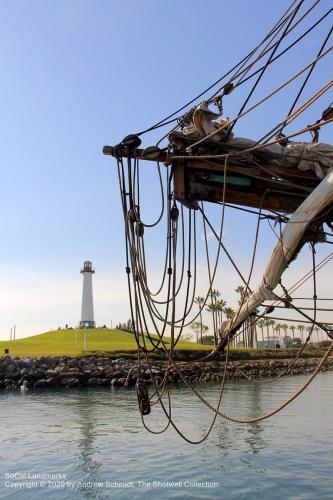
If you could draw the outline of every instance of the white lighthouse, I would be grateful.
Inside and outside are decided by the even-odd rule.
[[[95,326],[94,316],[93,299],[92,276],[95,272],[90,261],[85,261],[83,267],[80,272],[83,274],[82,304],[81,311],[81,315],[80,328],[94,328]]]

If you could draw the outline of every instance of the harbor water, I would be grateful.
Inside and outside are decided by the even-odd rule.
[[[276,416],[258,423],[250,424],[233,423],[218,417],[212,433],[202,444],[194,445],[184,442],[171,425],[163,434],[152,434],[144,428],[137,407],[136,395],[133,389],[87,389],[39,390],[23,393],[16,391],[1,391],[0,434],[0,498],[20,499],[109,498],[125,499],[130,498],[196,498],[297,499],[332,498],[333,434],[331,415],[333,408],[333,371],[319,375],[302,395]],[[222,402],[223,412],[240,417],[252,417],[272,409],[290,395],[307,379],[306,375],[285,377],[270,383],[257,383],[246,381],[228,381]],[[198,440],[209,426],[214,414],[187,389],[179,385],[171,387],[172,414],[175,424],[189,439]],[[164,428],[167,419],[157,405],[144,422],[155,432]],[[195,386],[210,402],[215,403],[219,393],[219,385],[213,383]]]

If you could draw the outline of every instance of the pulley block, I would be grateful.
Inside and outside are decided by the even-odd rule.
[[[179,216],[179,210],[175,204],[171,209],[170,212],[170,217],[172,221],[177,221]]]
[[[130,134],[123,139],[121,144],[126,147],[131,149],[139,147],[141,143],[141,139],[136,135],[134,134]]]
[[[138,237],[143,237],[144,233],[144,226],[142,222],[137,222],[136,226],[135,227],[135,232]]]
[[[155,146],[151,146],[144,149],[141,156],[142,156],[143,159],[152,160],[156,160],[160,157],[161,151],[159,147]]]
[[[329,107],[325,109],[322,114],[322,119],[324,120],[328,120],[333,118],[333,107]]]
[[[150,414],[151,410],[150,402],[147,388],[145,382],[142,380],[137,380],[136,385],[136,391],[138,400],[139,408],[141,415],[146,415]]]
[[[223,90],[223,94],[226,95],[230,94],[234,89],[234,86],[232,82],[227,82],[229,83],[225,84],[222,90]]]
[[[133,208],[128,211],[128,220],[132,223],[136,222],[137,220],[137,215],[135,209],[134,210]]]

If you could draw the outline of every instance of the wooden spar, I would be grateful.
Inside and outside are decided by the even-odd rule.
[[[137,158],[157,162],[172,164],[175,199],[187,206],[195,208],[195,201],[223,202],[223,192],[225,191],[225,199],[227,203],[269,210],[282,213],[291,213],[295,211],[308,195],[319,183],[318,178],[311,172],[304,172],[294,168],[287,168],[282,165],[270,165],[269,162],[254,163],[233,156],[228,160],[227,173],[226,177],[227,189],[224,190],[224,160],[214,159],[214,161],[190,158],[178,159],[171,153],[165,150],[157,150],[152,154],[146,154],[152,148],[140,149],[130,149],[121,145],[113,147],[106,145],[103,149],[103,154],[118,157]]]
[[[147,157],[145,155],[145,151],[149,148],[143,149],[138,148],[134,149],[130,149],[126,147],[120,145],[116,146],[107,146],[107,145],[103,147],[103,154],[107,156],[112,156],[116,158],[119,157],[125,157],[143,159],[150,161],[168,163],[170,163],[171,159],[170,155],[167,151],[159,150],[158,155],[153,158]]]
[[[261,283],[245,302],[236,314],[235,318],[222,323],[220,329],[222,338],[221,343],[222,347],[228,338],[232,337],[236,334],[230,333],[237,329],[265,300],[276,298],[273,291],[278,284],[284,271],[287,267],[307,228],[312,221],[329,205],[333,203],[333,169],[327,175],[304,201],[290,218],[282,233],[281,238],[274,247],[272,254],[267,264]]]

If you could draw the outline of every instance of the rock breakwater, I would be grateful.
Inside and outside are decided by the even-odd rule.
[[[134,385],[138,378],[139,372],[136,362],[130,359],[121,358],[115,359],[90,356],[72,358],[63,356],[63,357],[21,358],[0,357],[0,389],[18,389],[25,380],[30,390],[35,389],[53,387],[101,387]],[[227,379],[254,379],[264,377],[272,377],[286,374],[291,359],[281,360],[234,361],[228,364],[226,375]],[[169,383],[182,382],[182,376],[191,383],[197,383],[222,380],[225,362],[213,362],[189,362],[177,364],[179,373],[174,369],[168,370]],[[150,367],[145,363],[141,363],[141,374],[148,384],[152,382],[152,375],[158,382],[163,379],[165,372],[165,363],[153,360]],[[298,359],[288,372],[288,374],[300,374],[312,372],[319,362],[318,358]],[[321,371],[333,370],[333,358],[329,358]]]

